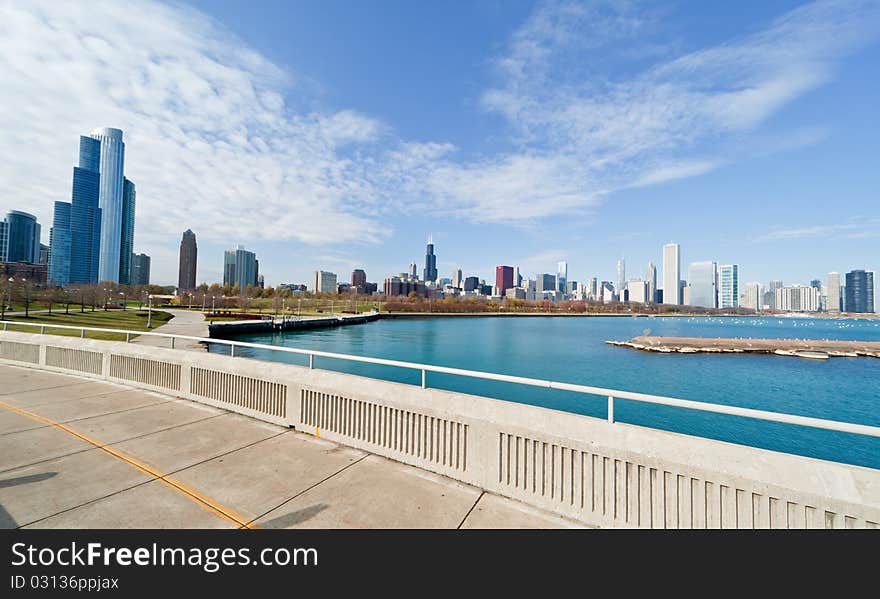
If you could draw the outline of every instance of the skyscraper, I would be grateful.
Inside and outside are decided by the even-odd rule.
[[[645,272],[645,279],[648,285],[647,300],[649,302],[656,302],[657,276],[657,270],[653,261],[650,261]]]
[[[434,246],[432,238],[429,236],[428,242],[426,248],[424,276],[424,280],[427,282],[436,282],[438,275],[436,264],[436,257],[434,254]]]
[[[828,273],[827,294],[825,311],[832,313],[839,313],[841,310],[841,300],[840,277],[839,273],[835,272]]]
[[[763,303],[763,294],[762,285],[757,282],[753,282],[745,284],[745,307],[757,311],[761,311]]]
[[[178,293],[191,290],[196,287],[197,264],[197,243],[195,234],[188,228],[182,236],[179,253],[179,264]]]
[[[717,308],[717,284],[718,276],[716,263],[711,261],[697,262],[689,264],[688,275],[688,296],[687,305],[709,308]]]
[[[356,269],[352,271],[351,278],[351,287],[355,289],[357,293],[365,293],[367,281],[365,271],[361,269]]]
[[[126,178],[124,178],[122,201],[122,211],[120,253],[119,284],[129,284],[131,266],[131,259],[133,254],[134,242],[135,200],[135,184]]]
[[[671,305],[681,305],[680,278],[681,271],[680,258],[680,244],[672,243],[664,245],[663,252],[663,303]]]
[[[719,296],[718,301],[718,307],[723,308],[735,308],[739,306],[740,285],[739,287],[738,264],[720,266],[718,272],[718,292]]]
[[[557,265],[556,290],[562,293],[566,293],[567,287],[567,261],[559,261]]]
[[[599,296],[599,286],[597,277],[591,277],[589,284],[589,292],[593,300],[598,300]]]
[[[35,216],[22,211],[12,210],[7,215],[0,232],[0,262],[15,262],[38,263],[40,243],[41,228]]]
[[[452,286],[458,289],[462,287],[462,271],[460,267],[453,270],[452,281]]]
[[[851,313],[874,313],[874,274],[872,271],[854,270],[845,274],[846,287],[845,288],[845,311]]]
[[[627,283],[626,278],[626,273],[625,260],[620,258],[617,263],[617,289],[622,301],[624,295],[624,291]]]
[[[102,212],[99,207],[100,175],[98,170],[100,163],[100,142],[90,137],[80,136],[79,165],[73,168],[71,203],[55,202],[52,228],[50,234],[49,280],[56,285],[79,284],[92,284],[98,281],[100,254],[100,242],[102,223]]]
[[[124,186],[124,155],[125,149],[122,130],[113,128],[100,128],[92,131],[89,136],[99,142],[98,164],[99,180],[99,207],[102,212],[100,239],[99,280],[118,282],[121,265],[121,247],[123,235],[123,220],[124,208],[123,204]]]
[[[244,291],[247,286],[257,286],[258,282],[258,267],[255,253],[245,250],[243,246],[238,246],[238,248],[233,250],[226,250],[224,260],[224,285],[228,285],[231,287],[238,286],[240,291]]]
[[[312,287],[312,291],[318,293],[335,293],[337,290],[337,274],[320,270],[314,272],[314,278]]]
[[[141,286],[150,284],[150,267],[151,261],[150,256],[142,253],[140,254],[133,254],[131,258],[131,265],[130,280],[129,284],[133,286]]]
[[[498,289],[498,293],[503,297],[506,293],[507,289],[514,287],[513,277],[514,275],[514,271],[513,267],[500,265],[496,267],[496,280],[495,285]]]

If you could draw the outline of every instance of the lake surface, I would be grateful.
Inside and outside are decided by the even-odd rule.
[[[719,317],[526,317],[522,318],[450,318],[387,320],[335,328],[235,337],[243,341],[423,363],[580,384],[880,426],[880,360],[873,358],[835,358],[819,361],[769,355],[648,353],[604,344],[605,340],[626,340],[649,331],[654,335],[677,336],[863,340],[880,341],[880,320],[755,317],[741,318]],[[632,402],[615,400],[615,420],[802,455],[880,468],[880,439]],[[606,416],[607,398],[453,376],[428,373],[428,386],[557,409],[602,418]],[[419,372],[316,357],[314,367],[420,385]],[[307,356],[237,347],[236,355],[307,365]],[[214,344],[210,350],[228,354],[228,348]]]

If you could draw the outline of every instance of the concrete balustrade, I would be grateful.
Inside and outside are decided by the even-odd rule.
[[[694,437],[504,401],[280,363],[115,342],[0,331],[0,362],[97,378],[156,391],[218,407],[296,429],[413,465],[592,525],[641,528],[877,528],[880,523],[880,471]]]

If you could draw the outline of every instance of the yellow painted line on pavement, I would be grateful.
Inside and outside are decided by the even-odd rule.
[[[200,492],[134,457],[86,435],[72,428],[43,416],[4,402],[0,400],[0,406],[10,411],[55,428],[78,438],[109,454],[119,460],[165,484],[220,517],[240,527],[256,529],[260,527],[250,522],[250,519],[217,502]]]

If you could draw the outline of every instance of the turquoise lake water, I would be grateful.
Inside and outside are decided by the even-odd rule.
[[[783,318],[667,317],[643,318],[619,317],[528,317],[524,318],[455,318],[383,320],[361,325],[274,334],[254,334],[235,337],[243,341],[407,361],[559,381],[864,424],[880,426],[880,360],[873,358],[835,358],[819,361],[769,355],[648,353],[607,345],[604,340],[627,340],[650,329],[652,335],[683,336],[825,339],[880,341],[880,320]],[[626,401],[615,400],[615,420],[791,453],[880,469],[880,439]],[[602,418],[606,416],[607,398],[453,376],[428,373],[428,386],[557,409]],[[419,385],[421,375],[418,371],[316,358],[315,367]],[[306,365],[308,357],[239,347],[236,355]],[[228,348],[213,344],[211,351],[228,354]]]

